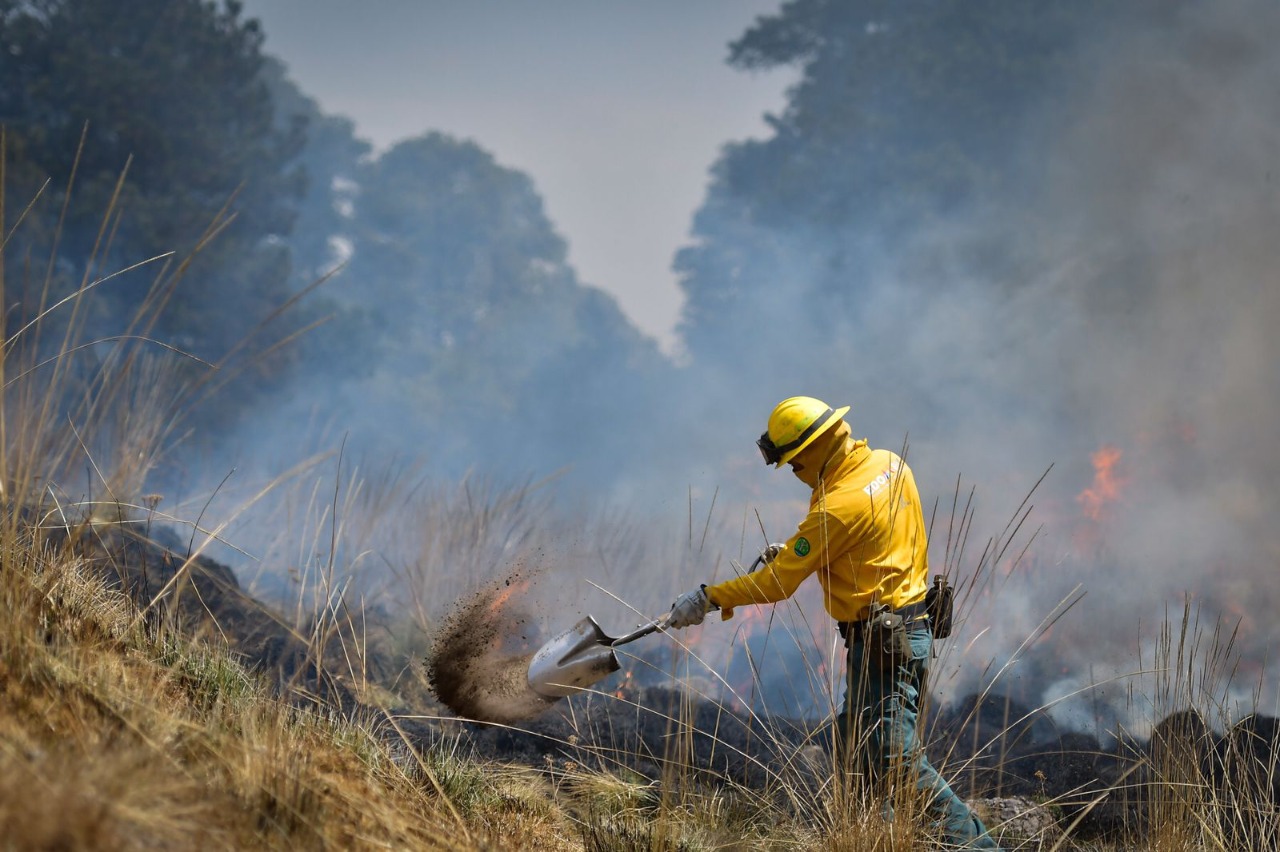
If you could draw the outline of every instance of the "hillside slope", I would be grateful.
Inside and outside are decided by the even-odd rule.
[[[181,634],[175,612],[142,611],[102,569],[102,549],[74,546],[79,536],[41,536],[10,522],[0,536],[0,835],[7,849],[337,848],[458,849],[511,848],[493,841],[496,825],[478,810],[464,816],[442,791],[440,757],[393,746],[373,717],[312,710],[281,699],[270,679],[249,673],[225,646]],[[544,792],[523,779],[524,788],[499,803],[502,835],[526,848],[566,848]],[[475,767],[475,777],[495,789],[512,783],[499,767]],[[189,600],[217,573],[206,563],[189,573]],[[170,579],[185,566],[169,558]]]

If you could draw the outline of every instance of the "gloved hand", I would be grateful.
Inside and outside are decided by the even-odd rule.
[[[712,608],[704,587],[700,587],[680,595],[673,604],[666,625],[671,628],[680,629],[702,623],[707,613]]]
[[[772,562],[777,555],[786,548],[786,543],[771,543],[761,550],[760,554],[751,566],[750,573]]]

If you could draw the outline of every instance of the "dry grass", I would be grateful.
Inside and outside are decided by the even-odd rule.
[[[29,543],[9,541],[0,588],[7,617],[0,637],[0,834],[11,848],[385,848],[458,849],[505,848],[490,842],[495,836],[514,837],[526,848],[567,848],[543,841],[566,833],[550,805],[550,790],[527,773],[470,760],[458,752],[414,755],[379,733],[379,727],[297,709],[281,701],[221,649],[194,643],[138,620],[132,602],[104,585],[67,553],[43,553]]]

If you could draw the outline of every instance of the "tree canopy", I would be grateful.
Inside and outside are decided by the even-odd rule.
[[[674,262],[686,299],[679,329],[695,360],[709,369],[731,368],[753,376],[807,373],[820,387],[822,376],[867,362],[854,342],[879,339],[887,319],[873,311],[871,277],[883,269],[880,261],[914,234],[951,221],[987,202],[1019,192],[1027,167],[1028,139],[1035,122],[1059,101],[1067,68],[1079,69],[1081,39],[1125,13],[1093,2],[963,3],[791,0],[775,14],[762,17],[729,47],[729,62],[744,71],[794,66],[800,73],[781,114],[769,117],[770,136],[728,145],[714,166],[707,198],[695,217],[691,242]],[[736,345],[745,329],[772,328],[770,340],[749,348]],[[788,345],[798,335],[806,345]]]
[[[565,240],[555,232],[529,176],[500,165],[480,146],[436,132],[402,142],[367,162],[359,172],[349,231],[352,250],[350,266],[336,283],[343,299],[358,299],[368,307],[376,345],[376,407],[393,406],[433,439],[425,451],[445,464],[467,467],[482,459],[500,468],[575,466],[589,470],[606,463],[619,447],[609,439],[609,427],[640,411],[664,362],[654,345],[633,328],[610,296],[582,284],[567,262]]]
[[[52,288],[64,295],[84,280],[166,252],[187,255],[216,220],[220,232],[196,254],[153,326],[155,338],[213,362],[232,350],[255,369],[216,408],[222,422],[245,413],[247,425],[306,408],[342,413],[371,427],[361,448],[425,454],[453,473],[479,467],[547,471],[565,465],[593,471],[625,461],[622,438],[596,440],[645,407],[666,359],[629,323],[612,298],[579,282],[529,176],[501,166],[479,145],[431,132],[375,154],[346,117],[327,114],[289,79],[286,67],[262,51],[263,32],[233,1],[149,0],[126,4],[97,0],[0,0],[0,121],[6,129],[8,222],[47,179],[51,183],[23,228],[34,250],[5,252],[12,283],[27,275],[33,313],[45,283],[23,257],[54,255]],[[93,334],[111,334],[126,326],[152,293],[156,268],[115,278],[92,295]],[[256,353],[321,319],[328,319],[266,360]],[[281,317],[274,313],[312,283],[329,274],[333,278]]]
[[[52,282],[22,271],[18,251],[9,251],[11,291],[23,277],[27,294],[38,294],[47,285],[65,293],[85,278],[114,272],[167,251],[192,261],[153,328],[158,337],[203,359],[216,362],[238,347],[248,356],[303,322],[301,315],[287,318],[267,337],[246,346],[246,337],[290,297],[290,257],[281,240],[289,234],[304,184],[295,162],[305,137],[302,123],[278,123],[274,103],[263,76],[262,33],[256,21],[242,19],[239,4],[172,0],[140,0],[124,4],[91,0],[5,0],[0,6],[0,113],[8,148],[7,219],[11,222],[46,179],[50,184],[25,226],[37,253],[57,252]],[[115,333],[129,324],[156,281],[158,265],[114,279],[92,295],[95,319],[91,334]],[[257,365],[260,384],[269,385],[286,365],[280,358]],[[196,252],[197,245],[216,222],[221,231]]]

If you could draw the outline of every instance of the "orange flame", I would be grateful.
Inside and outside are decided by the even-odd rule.
[[[1128,481],[1119,475],[1117,468],[1121,455],[1121,450],[1113,446],[1104,445],[1090,456],[1094,469],[1094,477],[1092,485],[1080,493],[1076,499],[1081,505],[1086,516],[1095,521],[1101,520],[1104,513],[1104,507],[1118,499],[1122,488]]]
[[[779,629],[778,641],[784,641],[781,634],[785,632],[775,620],[774,605],[745,605],[735,609],[732,624],[736,622],[733,635],[730,656],[741,655],[743,660],[747,659],[747,646],[749,641],[758,636],[763,636],[773,629]],[[743,673],[731,687],[735,696],[729,704],[736,710],[749,710],[749,704],[756,693],[758,685],[750,666],[743,666]],[[759,664],[760,660],[755,660],[755,665]]]
[[[734,610],[735,619],[738,620],[738,629],[744,636],[753,634],[762,628],[767,630],[772,612],[771,606],[766,605],[744,605]]]
[[[527,592],[531,586],[530,581],[520,580],[508,580],[504,589],[493,597],[487,608],[489,615],[494,616],[500,615],[513,596]]]

